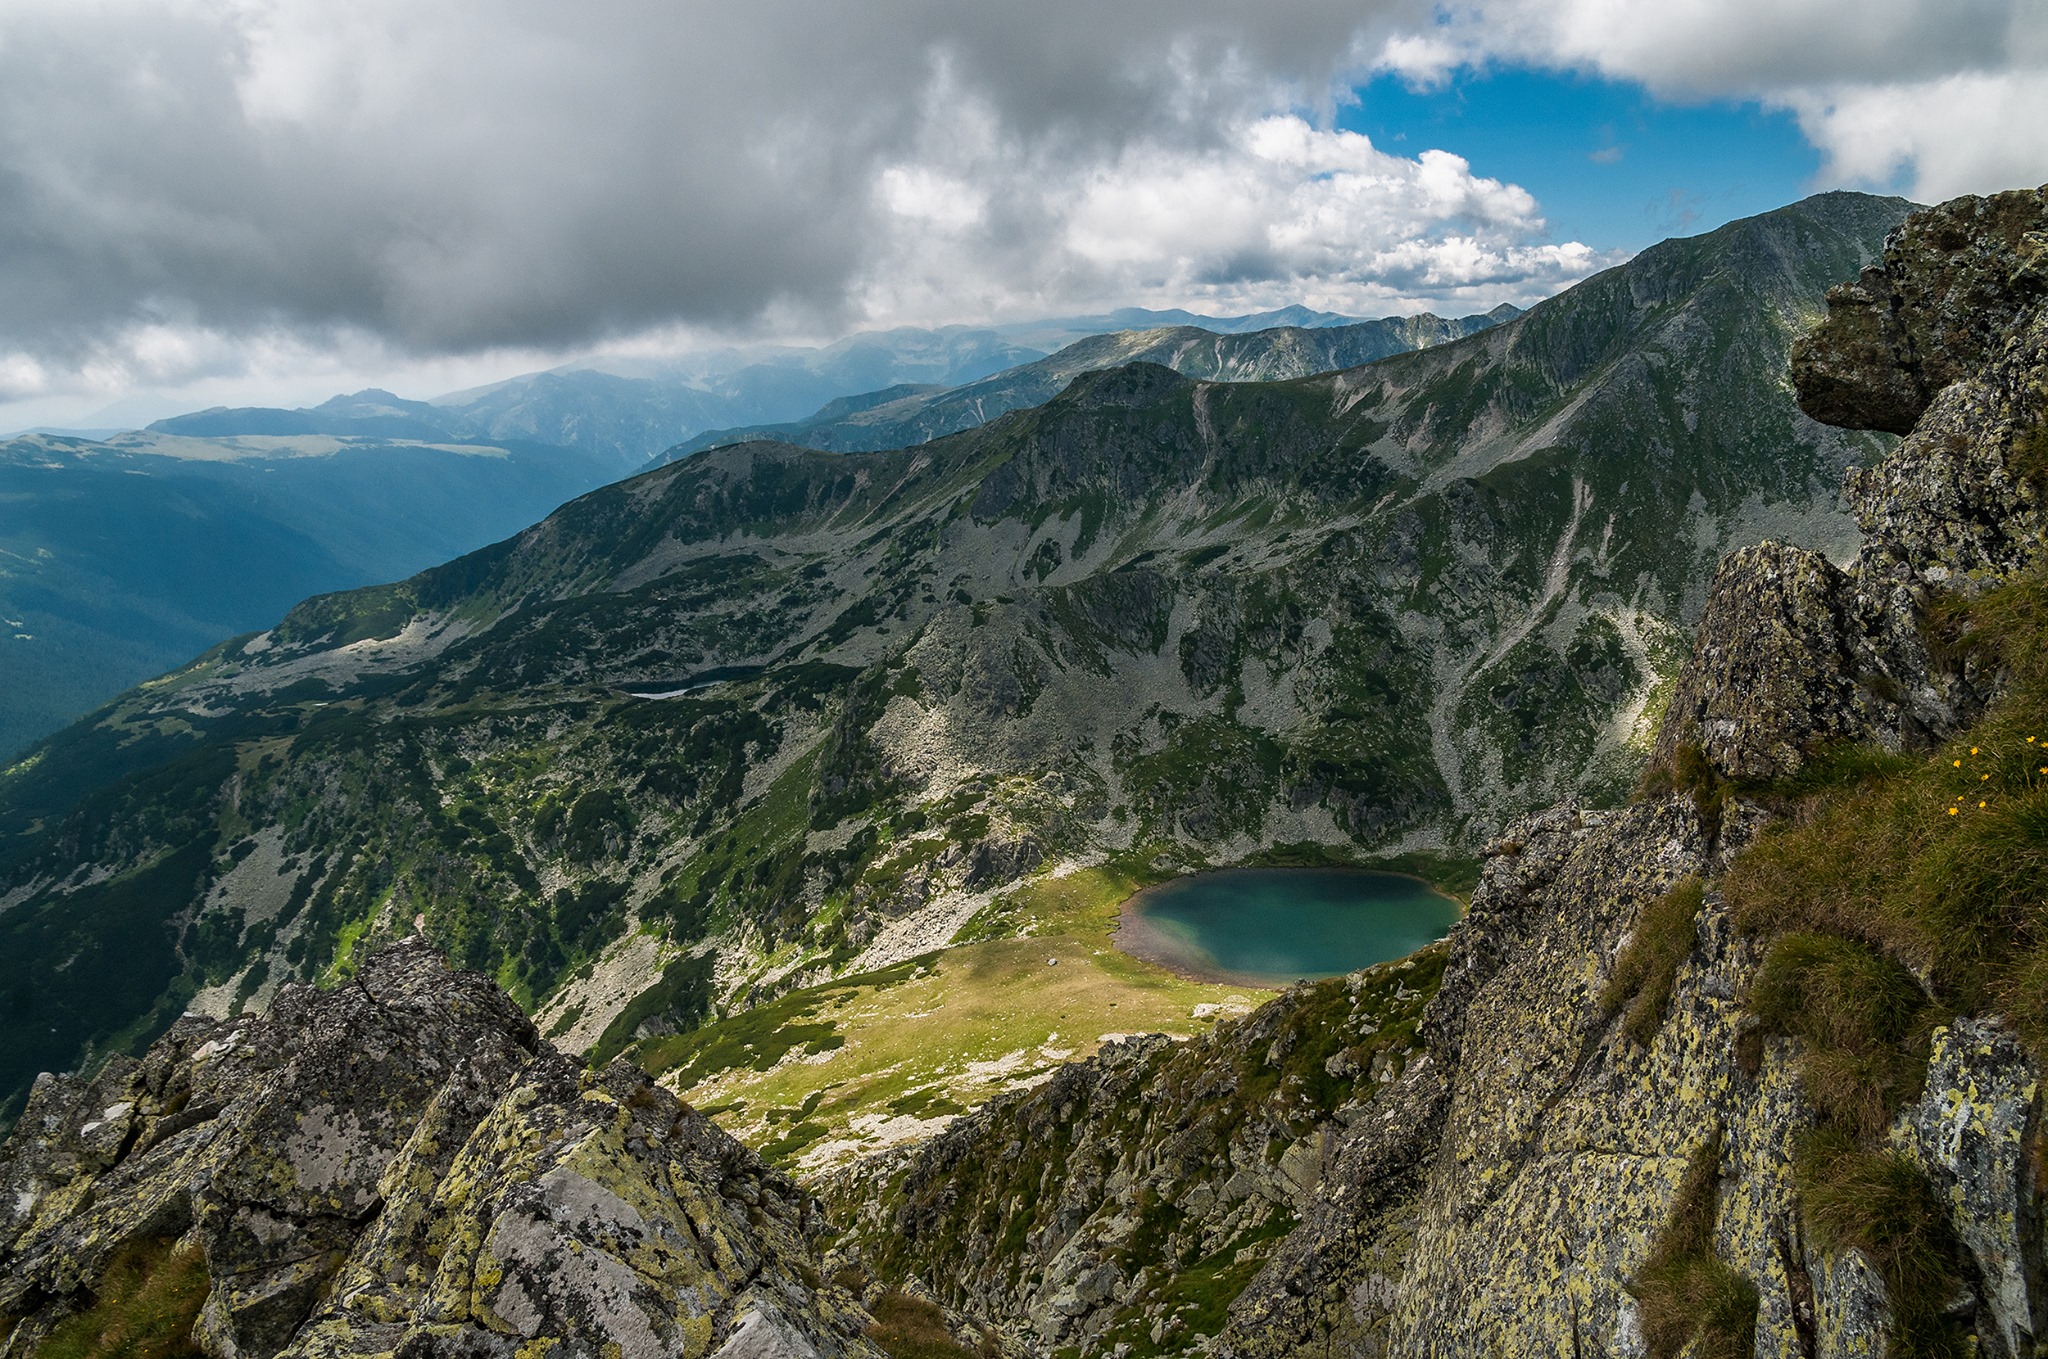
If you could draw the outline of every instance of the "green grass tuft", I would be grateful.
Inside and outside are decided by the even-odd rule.
[[[1638,1044],[1647,1047],[1663,1023],[1679,966],[1693,949],[1697,934],[1697,918],[1704,899],[1704,884],[1696,877],[1686,878],[1644,909],[1632,937],[1619,958],[1601,996],[1602,1011],[1609,1016],[1625,1012],[1623,1030]]]
[[[1947,1211],[1918,1167],[1896,1152],[1864,1150],[1844,1129],[1825,1126],[1806,1135],[1796,1151],[1795,1172],[1809,1230],[1824,1249],[1860,1251],[1883,1280],[1890,1313],[1888,1359],[1949,1359],[1975,1352],[1965,1329],[1947,1314],[1949,1304],[1965,1287],[1956,1265],[1959,1251]]]
[[[977,1351],[960,1344],[947,1328],[940,1307],[904,1293],[891,1290],[881,1294],[869,1308],[875,1323],[867,1330],[867,1337],[893,1359],[976,1359]]]
[[[1864,1139],[1880,1136],[1898,1110],[1917,1095],[1924,1083],[1929,1042],[1937,1013],[1909,971],[1858,940],[1801,931],[1775,940],[1752,987],[1749,1004],[1767,1031],[1803,1039],[1802,1077],[1822,1120]]]
[[[1719,1130],[1693,1154],[1666,1222],[1629,1291],[1638,1300],[1641,1325],[1649,1359],[1671,1359],[1685,1351],[1698,1359],[1746,1359],[1753,1354],[1760,1295],[1756,1285],[1719,1259],[1713,1246],[1717,1220],[1722,1135]]]
[[[1645,771],[1642,782],[1643,793],[1653,795],[1685,794],[1692,801],[1709,845],[1717,840],[1728,800],[1733,790],[1729,781],[1723,779],[1699,745],[1690,743],[1678,745],[1669,764],[1656,764]]]
[[[210,1287],[202,1250],[197,1245],[181,1246],[170,1240],[150,1240],[131,1245],[116,1255],[97,1285],[95,1305],[59,1323],[35,1351],[36,1359],[200,1359],[201,1352],[191,1335]]]

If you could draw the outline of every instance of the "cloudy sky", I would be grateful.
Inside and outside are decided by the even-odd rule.
[[[374,382],[419,397],[604,350],[655,353],[732,338],[822,339],[873,326],[1015,319],[1141,304],[1226,314],[1298,302],[1363,316],[1532,302],[1666,234],[1698,230],[1832,186],[1898,191],[1922,200],[2048,181],[2048,6],[2037,0],[1261,0],[952,0],[753,0],[752,4],[409,0],[306,4],[255,0],[0,0],[0,428],[86,422],[110,405],[302,402]]]

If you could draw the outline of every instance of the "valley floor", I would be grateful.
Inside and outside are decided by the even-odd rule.
[[[634,1053],[643,1067],[767,1157],[802,1173],[815,1173],[933,1133],[997,1094],[1042,1083],[1064,1063],[1092,1056],[1106,1041],[1156,1032],[1183,1039],[1207,1032],[1219,1018],[1247,1013],[1273,992],[1190,980],[1116,950],[1113,941],[1121,904],[1143,883],[1111,866],[1099,866],[1037,881],[1006,899],[1005,937],[965,943],[875,972],[800,990],[767,1005],[693,1032],[647,1040]]]

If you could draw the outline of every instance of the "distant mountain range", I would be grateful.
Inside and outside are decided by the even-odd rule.
[[[399,578],[511,533],[575,496],[618,475],[615,465],[576,449],[504,441],[500,443],[429,443],[401,437],[281,432],[293,422],[270,419],[272,432],[214,438],[195,433],[134,433],[103,443],[41,435],[0,443],[0,757],[65,724],[90,707],[222,640],[265,625],[308,594]],[[305,413],[257,412],[236,423],[223,413],[164,423],[190,431],[264,426],[262,417]]]
[[[513,441],[558,445],[617,459],[622,471],[709,429],[792,421],[811,415],[830,402],[905,384],[948,389],[1028,364],[1086,337],[1115,331],[1190,326],[1225,335],[1283,327],[1314,329],[1357,324],[1361,319],[1296,306],[1242,316],[1214,317],[1177,310],[1119,309],[1108,313],[982,326],[910,327],[864,332],[818,347],[754,345],[696,351],[669,358],[607,356],[424,400],[407,400],[377,389],[339,396],[311,409],[217,408],[155,422],[150,431],[207,437],[326,433],[402,439]],[[94,430],[62,432],[92,438]]]
[[[35,434],[0,443],[0,662],[0,758],[111,697],[227,637],[265,625],[306,596],[399,579],[525,528],[568,499],[615,480],[709,423],[820,412],[812,421],[886,400],[896,424],[869,423],[864,435],[917,441],[916,426],[947,432],[1052,395],[1078,372],[1145,357],[1202,376],[1304,373],[1366,361],[1466,324],[1411,317],[1374,322],[1293,308],[1249,317],[1212,318],[1136,309],[999,328],[872,331],[817,349],[721,351],[634,372],[541,372],[425,402],[370,388],[303,409],[211,408],[98,439]],[[1213,325],[1069,342],[1092,328],[1190,319]],[[1036,344],[1066,344],[1049,358]],[[904,406],[905,390],[927,398]]]
[[[1047,402],[1080,374],[1135,362],[1157,363],[1190,377],[1218,381],[1271,381],[1348,368],[1400,353],[1459,339],[1519,314],[1519,309],[1505,304],[1485,314],[1447,321],[1429,314],[1358,322],[1296,307],[1254,318],[1236,318],[1236,323],[1286,316],[1296,318],[1281,326],[1227,330],[1182,324],[1125,330],[1083,338],[1042,359],[956,387],[905,384],[832,401],[804,420],[708,431],[658,455],[663,462],[708,448],[762,438],[830,451],[872,451],[907,446],[980,425],[1002,414]],[[1165,314],[1136,313],[1148,319]]]

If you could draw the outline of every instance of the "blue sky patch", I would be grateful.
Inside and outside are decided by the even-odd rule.
[[[1537,196],[1555,240],[1580,240],[1597,248],[1638,250],[1668,236],[1692,234],[1802,198],[1815,190],[1822,157],[1804,140],[1792,115],[1750,103],[1675,104],[1659,100],[1638,85],[1570,74],[1516,69],[1457,72],[1438,89],[1411,89],[1398,75],[1381,76],[1356,89],[1357,102],[1340,111],[1339,127],[1364,133],[1383,151],[1410,157],[1436,147],[1466,157],[1476,173],[1518,184]]]

